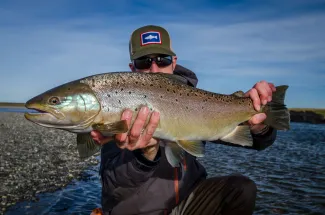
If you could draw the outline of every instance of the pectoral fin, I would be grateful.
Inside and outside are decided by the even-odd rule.
[[[127,132],[128,130],[127,122],[126,120],[122,120],[112,123],[108,123],[106,124],[102,123],[94,124],[92,127],[93,129],[98,131],[102,133],[105,136],[110,136],[114,134],[123,133]]]
[[[251,146],[253,145],[253,141],[250,130],[250,127],[246,125],[241,125],[243,126],[237,126],[232,132],[221,138],[219,138],[223,141],[239,145],[244,146]]]
[[[79,133],[81,134],[77,134],[77,147],[79,154],[80,158],[87,158],[95,154],[100,151],[101,146],[97,144],[96,143],[91,136],[90,133]]]
[[[203,157],[205,153],[205,145],[201,142],[203,141],[194,141],[182,140],[178,140],[178,145],[180,146],[186,151],[194,156],[199,157]]]
[[[179,146],[178,145],[177,143],[173,142],[167,142],[165,149],[165,153],[168,161],[171,165],[173,167],[177,167],[181,166],[179,165],[182,159],[183,161],[184,155],[185,157],[184,153],[185,153],[183,149]]]

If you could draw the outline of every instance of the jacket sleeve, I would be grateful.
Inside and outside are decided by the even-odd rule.
[[[277,134],[277,130],[271,127],[270,127],[268,131],[266,133],[262,134],[255,134],[251,133],[253,140],[253,144],[251,147],[247,146],[243,146],[227,142],[219,140],[215,141],[209,141],[211,142],[225,145],[237,147],[241,147],[249,149],[260,150],[258,151],[263,150],[270,146],[275,142]]]
[[[114,141],[108,143],[103,146],[101,152],[101,156],[100,173],[103,178],[109,177],[112,183],[116,185],[125,186],[136,186],[146,181],[151,177],[159,163],[161,154],[161,151],[160,147],[154,160],[152,161],[146,159],[143,155],[141,150],[130,151],[126,149],[120,149]]]

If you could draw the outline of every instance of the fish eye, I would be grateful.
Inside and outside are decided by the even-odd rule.
[[[60,101],[58,97],[52,97],[49,99],[49,103],[52,105],[57,105],[61,102]]]

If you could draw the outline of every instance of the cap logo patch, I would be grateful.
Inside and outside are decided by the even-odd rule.
[[[161,37],[160,32],[154,31],[148,31],[150,32],[145,32],[141,34],[141,46],[147,45],[150,44],[161,44]]]

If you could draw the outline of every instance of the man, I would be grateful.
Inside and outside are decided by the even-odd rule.
[[[114,140],[109,137],[104,137],[98,132],[92,132],[93,139],[103,145],[101,157],[102,207],[105,214],[149,214],[243,214],[252,214],[255,206],[256,190],[256,184],[246,177],[239,175],[217,177],[206,179],[207,173],[203,166],[197,161],[195,157],[187,153],[183,162],[183,168],[173,168],[166,159],[164,147],[159,140],[152,138],[159,121],[159,113],[150,113],[148,107],[143,107],[139,112],[129,133],[116,135]],[[169,33],[162,27],[149,25],[139,28],[132,33],[129,46],[131,62],[129,65],[132,72],[160,72],[178,75],[184,77],[188,84],[195,87],[197,83],[196,75],[191,71],[177,64],[177,55],[172,51]],[[276,130],[261,124],[266,118],[265,114],[256,114],[249,122],[252,126],[252,134],[254,141],[253,149],[261,150],[272,144],[276,137]],[[254,101],[254,107],[258,110],[261,104],[271,101],[275,86],[263,81],[258,83],[245,94]],[[127,119],[129,126],[133,113],[129,110],[125,110],[120,119]],[[150,120],[146,126],[145,122],[149,116]]]

